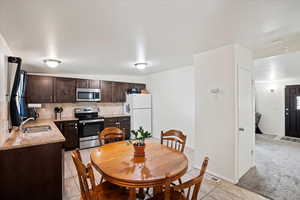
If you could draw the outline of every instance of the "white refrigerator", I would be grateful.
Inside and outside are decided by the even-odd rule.
[[[152,132],[152,95],[150,94],[128,94],[126,98],[126,102],[124,106],[124,111],[125,113],[130,115],[131,119],[131,130],[136,130],[140,127],[142,127],[147,131]]]

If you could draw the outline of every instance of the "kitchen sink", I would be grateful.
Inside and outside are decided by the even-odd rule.
[[[52,130],[51,127],[52,126],[46,125],[44,126],[39,126],[27,127],[23,129],[23,132],[26,133],[32,133],[43,132],[47,132]]]

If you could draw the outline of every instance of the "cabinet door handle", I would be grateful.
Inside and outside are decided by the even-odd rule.
[[[245,129],[243,128],[239,128],[239,131],[245,131]]]

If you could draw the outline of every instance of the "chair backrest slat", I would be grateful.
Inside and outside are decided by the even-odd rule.
[[[90,193],[90,190],[94,190],[96,188],[96,184],[94,175],[91,164],[88,164],[86,167],[82,162],[81,156],[79,150],[75,150],[75,151],[71,153],[73,161],[75,165],[77,171],[80,187],[81,195],[83,200],[92,200],[92,197]]]
[[[161,144],[164,144],[169,147],[182,152],[184,151],[186,140],[186,135],[184,135],[181,131],[175,130],[169,130],[165,132],[161,131]]]
[[[191,188],[190,186],[188,189],[187,195],[187,199],[189,199]]]
[[[186,182],[179,185],[173,186],[171,186],[171,182],[169,178],[167,176],[167,179],[165,188],[165,200],[170,200],[170,191],[182,192],[183,195],[185,193],[181,191],[185,191],[183,190],[188,189],[187,194],[185,197],[187,200],[190,199],[190,195],[193,187],[193,190],[191,200],[197,200],[197,197],[199,193],[205,174],[207,167],[209,159],[206,157],[203,162],[200,170],[200,174],[196,177]]]
[[[100,132],[99,133],[99,138],[100,144],[106,144],[114,142],[119,141],[125,140],[125,134],[121,129],[114,127],[108,127],[106,128]]]

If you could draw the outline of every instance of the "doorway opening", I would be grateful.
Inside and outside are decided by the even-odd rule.
[[[290,137],[300,138],[300,85],[287,85],[285,88],[285,136]]]
[[[292,53],[255,60],[255,99],[256,121],[255,160],[256,166],[250,169],[239,181],[238,185],[266,197],[271,199],[288,200],[294,200],[299,199],[300,195],[299,184],[300,186],[300,172],[299,174],[300,161],[300,70],[297,63],[300,56],[300,52],[294,52]]]

